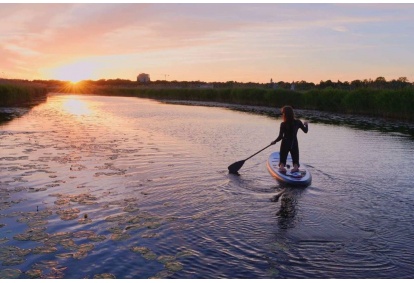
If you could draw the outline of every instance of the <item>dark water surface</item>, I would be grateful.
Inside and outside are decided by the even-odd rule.
[[[268,174],[265,164],[266,158],[273,151],[279,151],[279,144],[246,161],[238,176],[228,174],[227,166],[252,154],[269,144],[278,134],[280,119],[219,108],[165,104],[145,99],[72,95],[51,95],[48,100],[21,117],[0,125],[0,278],[264,278],[414,278],[414,186],[412,169],[414,165],[414,140],[409,135],[310,122],[309,134],[299,133],[301,161],[309,167],[313,176],[312,184],[306,188],[289,188],[277,203],[269,200],[284,188]]]

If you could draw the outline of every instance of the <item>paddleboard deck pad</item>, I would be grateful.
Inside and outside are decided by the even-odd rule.
[[[269,157],[267,161],[267,166],[269,173],[279,181],[287,184],[301,186],[305,186],[310,184],[312,179],[311,174],[305,165],[301,164],[298,172],[291,173],[291,171],[293,168],[292,160],[290,154],[288,156],[286,165],[290,165],[290,168],[285,167],[287,171],[285,172],[279,172],[279,168],[280,156],[279,152],[273,152]]]

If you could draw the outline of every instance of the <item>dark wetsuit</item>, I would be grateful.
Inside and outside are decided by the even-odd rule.
[[[286,122],[282,122],[280,126],[280,130],[279,135],[275,141],[276,142],[282,140],[280,148],[280,163],[286,164],[286,160],[289,152],[291,153],[293,164],[300,166],[299,161],[299,149],[297,137],[297,133],[299,128],[303,130],[304,134],[308,132],[308,127],[303,124],[300,120],[295,119],[293,123],[289,126]]]

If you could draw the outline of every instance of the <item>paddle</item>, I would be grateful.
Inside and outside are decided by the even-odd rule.
[[[270,143],[272,144],[269,145],[257,152],[252,155],[244,160],[239,161],[234,163],[229,166],[228,167],[229,173],[234,174],[238,174],[238,172],[245,162],[246,161],[259,153],[274,144]]]

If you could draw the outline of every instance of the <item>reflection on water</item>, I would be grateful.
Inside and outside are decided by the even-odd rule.
[[[63,102],[63,106],[62,107],[64,111],[66,111],[71,114],[78,115],[91,115],[91,111],[88,106],[85,102],[77,98],[68,98],[67,100]]]
[[[412,260],[414,253],[412,220],[414,216],[411,171],[403,169],[413,167],[414,142],[406,136],[374,131],[364,131],[341,126],[311,123],[309,134],[300,136],[301,160],[313,173],[312,185],[304,189],[284,187],[268,174],[265,164],[268,154],[279,149],[277,145],[246,161],[238,176],[228,174],[227,166],[250,155],[268,144],[278,135],[279,119],[216,108],[161,104],[147,99],[72,95],[52,95],[47,102],[36,107],[22,117],[0,126],[0,263],[0,278],[412,278]],[[281,194],[277,202],[270,201],[276,194]]]

